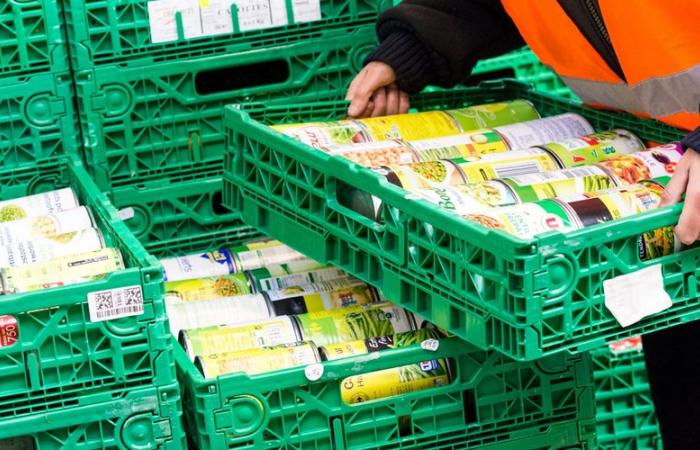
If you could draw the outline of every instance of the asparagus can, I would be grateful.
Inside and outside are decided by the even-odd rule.
[[[264,321],[273,317],[272,309],[267,299],[262,294],[252,294],[233,297],[225,297],[202,301],[190,302],[173,301],[166,296],[166,303],[171,332],[174,336],[178,336],[179,332],[184,329],[194,329],[215,326],[231,326],[248,322]]]
[[[563,233],[577,229],[578,225],[576,219],[566,207],[555,200],[549,199],[534,203],[526,203],[467,215],[464,217],[490,229],[501,230],[525,240],[529,240],[539,234],[552,231],[558,231]]]
[[[567,195],[604,190],[616,186],[615,180],[604,170],[596,166],[584,166],[576,168],[566,169],[550,172],[528,174],[507,178],[502,180],[514,193],[520,203],[533,202],[544,199]]]
[[[252,242],[242,246],[235,247],[232,249],[235,265],[238,271],[248,271],[265,267],[288,263],[294,261],[305,260],[309,258],[276,240],[267,240],[269,241]]]
[[[93,227],[87,229],[44,238],[39,238],[31,241],[17,242],[4,247],[0,247],[0,268],[17,267],[62,257],[77,253],[81,253],[99,250],[104,247],[104,241],[101,232]]]
[[[460,186],[451,186],[437,187],[430,189],[426,189],[416,192],[417,196],[437,205],[444,209],[450,210],[460,215],[464,215],[490,209],[496,207],[502,207],[516,204],[520,202],[518,197],[507,184],[499,180],[493,180],[475,184],[464,184]]]
[[[416,344],[428,339],[437,339],[441,336],[438,331],[430,328],[419,329],[419,330],[396,334],[388,336],[375,337],[347,342],[331,344],[318,348],[323,360],[328,361],[350,357],[352,356],[387,350]]]
[[[497,154],[485,155],[479,160],[475,161],[458,160],[454,161],[457,165],[462,174],[463,179],[468,183],[477,183],[491,179],[504,178],[526,174],[553,171],[563,168],[551,153],[541,149],[531,148],[533,149],[517,150]]]
[[[682,148],[678,142],[657,147],[627,155],[617,155],[599,163],[596,165],[607,171],[616,180],[618,184],[634,184],[643,180],[647,180],[661,177],[672,176],[675,172],[676,167],[683,153]]]
[[[414,316],[401,308],[384,302],[384,304],[357,306],[333,310],[313,312],[297,316],[304,340],[310,340],[320,346],[363,339],[378,336],[384,336],[416,330],[416,322]]]
[[[33,217],[53,214],[77,208],[80,206],[78,198],[72,188],[64,188],[56,190],[4,201],[0,202],[0,222],[8,222]]]
[[[236,269],[231,252],[225,249],[219,249],[219,250],[169,258],[161,259],[161,263],[164,269],[165,280],[170,282],[224,275],[235,273]]]
[[[508,145],[510,149],[523,149],[564,139],[588,135],[594,133],[595,131],[588,121],[579,115],[570,113],[524,122],[498,127],[495,130]]]
[[[34,291],[71,284],[92,281],[103,277],[110,273],[123,269],[124,265],[120,252],[115,249],[108,248],[90,252],[77,254],[17,267],[6,268],[1,271],[3,290],[4,294],[27,292]]]
[[[254,270],[246,273],[251,283],[258,292],[279,290],[299,286],[312,285],[318,283],[326,282],[348,277],[348,274],[342,270],[335,267],[328,266],[324,266],[312,260],[304,260],[302,265],[282,265]],[[284,267],[287,270],[276,270],[280,267]],[[304,268],[311,269],[306,271],[300,270]]]
[[[248,375],[253,375],[313,364],[322,362],[316,345],[312,342],[299,342],[297,343],[280,345],[272,347],[267,347],[224,353],[219,353],[203,356],[196,356],[195,365],[201,372],[205,378],[214,378],[220,375],[238,372],[242,372]]]
[[[204,356],[219,353],[225,353],[243,350],[287,344],[292,344],[303,340],[295,318],[287,316],[282,316],[261,322],[250,322],[245,324],[229,326],[219,326],[195,329],[182,330],[179,335],[179,341],[192,360],[196,356]]]
[[[581,137],[568,139],[542,145],[538,147],[548,151],[556,158],[562,167],[573,167],[585,165],[591,165],[617,155],[631,154],[645,149],[643,142],[635,135],[628,131],[620,129],[606,131]]]
[[[459,125],[463,131],[490,128],[538,119],[541,117],[531,102],[524,100],[514,100],[514,101],[477,105],[465,108],[446,111]]]
[[[183,302],[194,302],[221,297],[232,297],[254,293],[250,282],[244,273],[235,273],[223,275],[203,278],[175,281],[169,281],[165,282],[165,289],[167,297],[173,300],[177,299]]]
[[[79,207],[74,209],[41,216],[30,217],[10,222],[6,222],[0,223],[0,246],[7,246],[17,242],[25,242],[43,238],[56,240],[66,238],[56,238],[56,236],[62,235],[83,230],[94,226],[91,214],[87,208],[83,207]]]
[[[346,404],[352,404],[363,403],[368,401],[387,398],[447,385],[452,381],[452,374],[448,359],[435,359],[422,362],[349,377],[345,378],[340,384],[341,398]]]
[[[376,289],[361,281],[347,277],[308,285],[294,286],[262,293],[269,300],[276,315],[290,315],[311,313],[359,305],[367,305],[378,302],[378,294]]]

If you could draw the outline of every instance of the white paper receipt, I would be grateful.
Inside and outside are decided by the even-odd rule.
[[[89,313],[91,322],[105,321],[124,317],[140,315],[144,313],[144,309],[143,296],[141,286],[136,285],[126,287],[88,293],[88,299]]]
[[[604,281],[605,305],[622,327],[626,327],[635,323],[642,319],[670,308],[672,304],[670,297],[664,289],[662,266],[657,264],[632,273],[623,275]]]

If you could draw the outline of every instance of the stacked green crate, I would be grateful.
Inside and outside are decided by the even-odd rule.
[[[662,444],[659,427],[655,415],[640,339],[638,337],[627,341],[631,344],[625,348],[621,346],[625,341],[600,348],[592,352],[593,367],[596,392],[597,447],[601,450],[618,450],[622,449],[637,450],[661,450]]]
[[[269,12],[273,17],[284,13],[285,23],[262,29],[246,29],[245,12],[233,7],[219,10],[227,2],[176,2],[141,0],[63,0],[76,87],[86,162],[98,185],[109,194],[117,207],[135,213],[127,222],[144,242],[162,241],[185,234],[202,239],[229,226],[236,217],[220,208],[222,163],[224,148],[223,105],[255,99],[310,99],[319,96],[341,96],[375,42],[374,24],[379,12],[389,6],[388,0],[320,0],[320,10],[312,14],[298,9],[315,2],[282,1]],[[191,13],[199,16],[201,29],[192,31]],[[207,31],[212,23],[222,28]],[[162,35],[169,23],[170,35]]]

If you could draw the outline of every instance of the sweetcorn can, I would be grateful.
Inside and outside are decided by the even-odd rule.
[[[203,328],[180,330],[179,342],[192,360],[196,356],[204,356],[219,353],[225,353],[243,350],[287,344],[292,344],[303,340],[295,318],[288,316],[283,316],[260,322],[249,322],[244,324],[229,326],[215,326]]]
[[[588,121],[578,114],[570,113],[564,114],[498,127],[495,130],[507,144],[510,149],[524,149],[565,139],[588,135],[594,133],[595,131]]]
[[[224,353],[217,353],[209,355],[196,357],[194,363],[205,378],[214,378],[220,375],[238,372],[242,372],[248,375],[253,375],[313,364],[322,362],[316,345],[312,342],[298,342],[296,343]]]
[[[386,177],[388,181],[410,192],[433,187],[447,185],[447,186],[464,184],[465,178],[455,163],[449,160],[439,160],[437,161],[425,162],[399,166],[390,166],[374,169],[375,172]]]
[[[124,265],[121,254],[117,249],[105,248],[96,251],[66,256],[50,260],[22,266],[3,269],[0,272],[4,294],[18,293],[34,291],[95,280],[102,278],[110,273],[123,269]]]
[[[170,282],[231,274],[236,272],[236,267],[231,252],[225,249],[218,250],[162,259],[160,261],[164,269],[164,274],[165,280]]]
[[[567,139],[537,146],[550,152],[558,161],[561,166],[569,168],[585,165],[591,165],[617,155],[631,154],[645,149],[644,143],[635,135],[627,130],[618,129],[602,132],[580,137]]]
[[[65,188],[47,192],[4,201],[0,201],[0,222],[7,222],[14,221],[31,217],[47,215],[78,208],[80,205],[78,198],[72,188]]]
[[[242,273],[235,273],[209,277],[176,281],[165,281],[165,287],[166,297],[172,301],[177,300],[184,302],[194,302],[221,297],[233,297],[241,295],[245,295],[253,293],[250,281],[246,275]]]
[[[360,305],[340,309],[314,312],[297,316],[303,338],[314,342],[320,346],[363,339],[378,336],[383,336],[410,331],[414,331],[417,327],[415,317],[400,307],[387,303],[373,305]]]
[[[291,286],[277,290],[266,291],[262,293],[269,300],[275,315],[291,315],[312,313],[359,305],[369,305],[378,301],[378,294],[376,289],[361,281],[346,277],[307,285]]]
[[[34,240],[14,243],[4,247],[0,247],[0,268],[16,267],[53,259],[77,253],[81,253],[99,250],[104,247],[104,241],[101,232],[93,227],[82,230],[44,238],[38,238]]]
[[[231,326],[249,322],[264,321],[273,317],[272,309],[267,299],[262,294],[251,294],[232,297],[224,297],[192,302],[173,301],[170,297],[166,297],[166,304],[171,332],[174,336],[178,336],[179,332],[184,329],[190,329],[205,328],[213,326]]]
[[[58,240],[65,239],[67,233],[75,232],[94,227],[94,223],[91,215],[88,209],[84,207],[79,207],[74,209],[58,212],[46,215],[29,217],[9,222],[0,223],[0,246],[7,246],[17,242],[24,242],[39,239],[47,239]],[[57,236],[63,236],[58,239]]]
[[[512,177],[526,174],[553,171],[563,168],[552,154],[542,149],[532,148],[531,149],[517,150],[497,154],[485,155],[480,159],[475,161],[463,160],[453,160],[462,175],[462,179],[468,183],[478,183],[492,179]]]

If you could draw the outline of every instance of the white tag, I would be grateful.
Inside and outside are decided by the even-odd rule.
[[[646,317],[660,312],[671,307],[672,303],[669,295],[664,289],[662,270],[662,266],[657,264],[635,272],[604,281],[605,304],[621,326],[626,327],[635,323]]]
[[[132,207],[128,207],[122,209],[118,211],[117,215],[119,219],[125,221],[130,219],[134,217],[135,216],[135,212],[133,208]]]
[[[305,367],[305,374],[306,378],[310,381],[316,381],[320,379],[323,375],[324,371],[324,366],[321,364],[312,364]]]
[[[425,350],[434,352],[438,350],[439,348],[439,341],[436,339],[428,339],[421,342],[421,348]]]
[[[181,16],[184,34],[185,39],[189,39],[202,36],[202,25],[201,25],[199,4],[198,0],[156,0],[148,3],[149,19],[152,43],[160,43],[174,41],[178,40],[176,13],[179,12]]]
[[[141,286],[136,285],[127,287],[93,292],[88,293],[88,302],[90,318],[91,322],[105,321],[124,317],[140,315],[144,313],[143,296]]]

